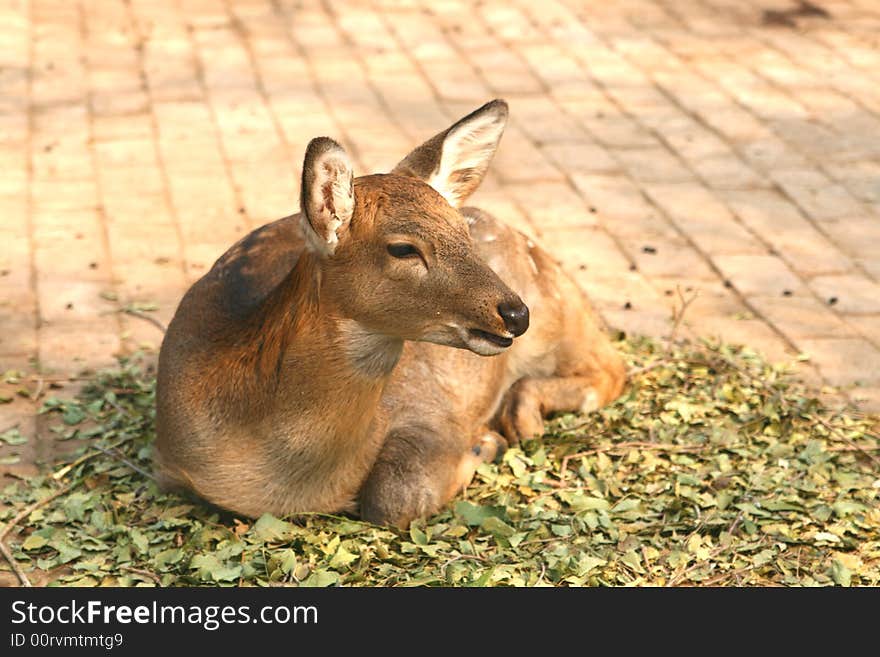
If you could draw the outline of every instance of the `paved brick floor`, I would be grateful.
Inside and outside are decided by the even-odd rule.
[[[777,360],[809,355],[800,368],[810,380],[835,386],[868,411],[880,408],[880,7],[875,0],[815,0],[830,16],[789,11],[798,0],[518,0],[511,2],[449,0],[298,1],[292,0],[0,0],[0,369],[26,372],[20,382],[0,385],[15,400],[0,406],[0,431],[17,424],[27,436],[36,432],[35,403],[15,394],[18,389],[46,391],[53,381],[112,363],[117,353],[158,345],[161,335],[150,322],[118,311],[138,306],[167,323],[182,293],[239,235],[296,209],[301,158],[309,138],[329,134],[346,144],[363,173],[388,170],[408,149],[494,96],[508,99],[512,118],[488,179],[473,201],[536,236],[568,265],[610,323],[629,332],[667,335],[678,294],[699,294],[686,313],[685,330],[752,345]],[[52,451],[45,441],[30,441],[14,470],[25,470]]]

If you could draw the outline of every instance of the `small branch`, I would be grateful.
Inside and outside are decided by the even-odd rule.
[[[454,557],[453,557],[448,560],[442,565],[440,569],[443,574],[443,577],[446,577],[446,570],[451,564],[456,562],[460,560],[473,560],[478,561],[484,563],[491,563],[486,559],[476,555],[468,555],[460,554]]]
[[[167,329],[159,320],[140,311],[132,308],[121,308],[120,312],[134,316],[144,320],[152,324],[163,333],[165,333]]]
[[[706,564],[712,559],[724,551],[732,549],[733,545],[727,546],[720,545],[711,551],[707,559],[703,560],[697,560],[690,566],[672,577],[665,587],[672,587],[677,585],[685,576],[699,567]],[[742,516],[742,511],[733,522],[728,530],[732,533]],[[758,546],[762,545],[765,540],[765,536],[758,541]]]
[[[34,381],[43,381],[50,384],[59,383],[64,383],[82,381],[92,381],[96,378],[93,374],[89,376],[33,376],[29,377],[29,380]]]
[[[698,297],[698,292],[694,291],[692,295],[686,299],[681,291],[680,286],[676,285],[676,291],[682,306],[678,309],[673,307],[672,315],[673,325],[667,338],[669,344],[673,343],[688,308]]]
[[[44,378],[39,378],[37,382],[37,386],[34,392],[29,395],[30,399],[33,401],[38,401],[43,391],[44,383]]]
[[[627,374],[631,377],[640,374],[642,374],[663,366],[670,365],[671,361],[664,359],[662,359],[650,364],[642,367],[630,369]]]
[[[104,401],[111,405],[118,413],[127,417],[131,417],[131,415],[128,411],[123,408],[116,402],[111,399],[105,397]]]
[[[65,476],[74,468],[84,462],[93,458],[102,453],[103,449],[103,448],[99,451],[88,453],[78,458],[72,462],[64,466],[50,476],[57,481]],[[133,439],[133,435],[122,439],[110,447],[113,449],[116,449],[123,444]],[[97,448],[97,445],[93,446]]]
[[[35,511],[71,489],[75,483],[72,482],[42,499],[28,506],[7,522],[0,534],[0,552],[7,560],[21,583],[23,587],[31,587],[32,585],[13,557],[5,542],[6,537],[19,522]]]
[[[860,452],[864,453],[874,451],[880,451],[880,445],[873,447],[863,447],[856,445],[850,446],[838,446],[828,447],[826,451],[833,452]]]
[[[131,462],[120,455],[114,453],[109,450],[97,445],[94,445],[95,449],[99,450],[105,454],[119,461],[131,469],[146,477],[155,481],[155,477],[150,473],[144,470]]]
[[[158,585],[156,586],[162,586],[161,578],[157,575],[148,571],[139,569],[133,567],[127,566],[121,566],[122,569],[137,575],[148,578],[153,581]]]
[[[703,446],[689,446],[669,444],[660,444],[643,441],[632,441],[619,443],[606,447],[596,448],[568,455],[563,458],[560,470],[560,480],[564,477],[569,461],[573,459],[592,455],[598,453],[630,448],[636,448],[657,451],[696,452],[701,450]]]
[[[851,451],[859,451],[875,464],[880,466],[880,458],[877,457],[870,453],[870,448],[865,448],[857,444],[843,434],[840,429],[831,425],[820,417],[812,415],[811,418],[824,426],[830,432],[834,432],[838,434],[840,440],[850,445]]]
[[[6,559],[12,568],[12,569],[18,578],[22,586],[30,588],[32,584],[24,572],[20,567],[9,550],[4,541],[0,540],[0,552]]]
[[[10,532],[22,519],[27,517],[34,511],[44,506],[56,498],[67,492],[73,487],[76,482],[71,483],[57,490],[48,496],[28,506],[11,519],[0,532],[0,541],[3,541]]]
[[[718,585],[726,580],[737,576],[738,575],[743,574],[751,570],[751,566],[743,568],[727,571],[709,579],[703,581],[698,584],[703,587],[709,587]]]

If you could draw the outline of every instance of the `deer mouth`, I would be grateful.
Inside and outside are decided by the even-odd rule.
[[[497,346],[504,348],[511,346],[513,342],[513,338],[499,335],[478,329],[472,329],[474,328],[468,330],[469,337],[485,341]]]

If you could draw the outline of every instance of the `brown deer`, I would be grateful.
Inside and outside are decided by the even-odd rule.
[[[190,490],[218,506],[252,517],[267,512],[282,516],[304,512],[358,512],[366,520],[403,526],[415,518],[436,512],[469,483],[479,463],[492,460],[509,444],[543,434],[543,417],[558,411],[590,411],[618,397],[624,384],[624,365],[581,291],[548,254],[523,235],[475,208],[457,209],[482,181],[507,121],[507,103],[495,99],[412,151],[391,173],[354,178],[347,153],[330,138],[315,138],[307,148],[302,175],[301,212],[257,229],[232,246],[183,297],[161,346],[158,371],[156,463],[163,482]]]

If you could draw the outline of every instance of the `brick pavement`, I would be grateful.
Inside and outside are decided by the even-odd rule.
[[[880,44],[880,8],[874,0],[817,0],[832,18],[783,14],[788,25],[763,21],[764,11],[791,9],[796,0],[617,0],[613,2],[543,1],[385,0],[339,2],[300,0],[0,0],[0,371],[22,370],[22,381],[1,386],[14,401],[0,405],[0,430],[17,424],[26,436],[36,432],[35,403],[15,394],[18,389],[46,391],[50,382],[114,363],[116,354],[157,347],[161,337],[153,325],[119,309],[140,307],[166,323],[183,293],[239,235],[296,209],[302,154],[309,138],[326,133],[346,144],[362,173],[387,170],[410,148],[491,97],[505,97],[511,105],[511,121],[489,177],[473,201],[536,236],[569,267],[611,325],[633,333],[668,335],[676,291],[698,295],[683,323],[686,332],[749,344],[780,361],[807,353],[800,372],[815,384],[829,383],[867,410],[880,411]],[[29,441],[12,471],[26,471],[53,450],[45,441]]]

